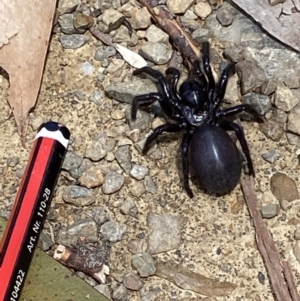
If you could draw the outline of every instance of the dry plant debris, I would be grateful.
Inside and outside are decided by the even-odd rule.
[[[56,0],[50,1],[43,1],[35,0],[27,2],[25,6],[24,1],[18,0],[14,1],[0,1],[0,11],[6,11],[7,14],[1,13],[0,25],[4,24],[4,30],[1,25],[1,32],[5,36],[0,36],[0,66],[8,73],[10,85],[8,100],[14,116],[22,141],[24,141],[28,123],[27,118],[30,111],[35,105],[40,87],[49,40],[52,27],[52,23],[56,4]]]

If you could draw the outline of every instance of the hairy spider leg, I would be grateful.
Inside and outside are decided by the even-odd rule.
[[[131,114],[131,118],[133,121],[136,120],[137,111],[140,106],[144,106],[152,104],[156,100],[160,102],[160,103],[164,101],[164,100],[161,94],[159,93],[148,93],[150,94],[139,95],[134,97],[132,101]],[[168,114],[168,112],[165,113]]]
[[[234,73],[235,69],[235,64],[232,63],[227,66],[226,67],[221,74],[218,84],[218,90],[217,95],[214,101],[214,110],[216,110],[224,98],[225,93],[229,78]]]
[[[143,154],[146,154],[150,148],[153,141],[155,141],[159,135],[160,135],[164,132],[177,132],[181,130],[182,128],[182,126],[178,124],[167,123],[160,126],[155,129],[154,130],[152,134],[148,137],[145,143],[143,150]]]
[[[184,134],[181,146],[182,158],[183,176],[184,188],[186,191],[189,197],[191,198],[194,196],[193,193],[190,188],[189,183],[189,154],[188,156],[190,142],[192,137],[192,132],[188,131],[188,132]]]
[[[237,139],[238,139],[242,149],[242,151],[244,154],[246,158],[248,169],[249,174],[253,176],[255,176],[252,160],[250,154],[249,148],[246,140],[245,137],[243,129],[237,124],[233,122],[227,121],[225,121],[221,123],[220,122],[219,126],[226,131],[230,131],[231,130],[235,132]]]
[[[216,115],[217,118],[231,116],[237,114],[241,112],[245,112],[250,114],[254,117],[255,121],[259,122],[263,122],[263,119],[258,115],[257,111],[248,104],[241,104],[243,105],[239,105],[221,110],[217,110]]]
[[[211,68],[210,64],[209,43],[207,42],[203,42],[203,46],[202,49],[203,53],[202,57],[204,72],[208,79],[208,99],[212,104],[215,88],[215,83]]]

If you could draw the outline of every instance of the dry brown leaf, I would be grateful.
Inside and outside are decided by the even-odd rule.
[[[2,39],[2,45],[9,40],[9,43],[5,45],[0,48],[0,66],[8,73],[10,85],[8,100],[13,112],[21,139],[24,140],[28,124],[27,119],[29,112],[35,105],[40,86],[49,39],[52,27],[52,23],[57,0],[33,0],[29,1],[17,0],[12,1],[6,0],[0,0],[0,12],[2,7],[6,9],[9,13],[0,15],[0,25],[4,24],[7,31],[4,36],[8,40]],[[1,36],[0,38],[0,47],[1,47]]]
[[[18,24],[14,18],[12,11],[13,3],[9,0],[4,0],[0,1],[0,11],[3,17],[5,15],[5,19],[4,17],[0,19],[0,29],[1,27],[0,36],[0,47],[4,46],[3,45],[8,43],[9,39],[15,35],[20,29],[19,25]]]
[[[268,0],[234,0],[232,1],[248,14],[264,28],[267,32],[280,41],[285,44],[293,48],[299,52],[300,50],[300,4],[299,0],[287,0],[283,3],[280,3],[274,6],[269,5]]]

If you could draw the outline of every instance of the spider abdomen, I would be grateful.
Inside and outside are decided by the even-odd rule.
[[[221,194],[225,194],[234,188],[240,179],[242,167],[242,160],[241,155],[236,145],[228,134],[221,128],[215,125],[205,124],[195,129],[189,148],[191,171],[196,177],[197,182],[201,188],[210,192]]]

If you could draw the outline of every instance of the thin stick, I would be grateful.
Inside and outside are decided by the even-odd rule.
[[[282,260],[271,234],[262,218],[257,206],[258,203],[255,191],[253,178],[252,177],[242,180],[242,187],[246,203],[256,231],[256,241],[257,247],[264,261],[274,293],[278,301],[300,301],[299,295],[297,291],[295,282],[288,262]]]
[[[200,57],[200,48],[192,39],[188,33],[184,30],[176,16],[169,11],[166,6],[162,5],[158,5],[152,4],[158,1],[144,0],[139,0],[140,3],[148,9],[156,23],[169,35],[172,40],[174,46],[179,50],[183,57],[187,59],[191,62]]]

